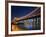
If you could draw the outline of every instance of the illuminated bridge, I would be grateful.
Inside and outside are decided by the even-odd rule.
[[[20,17],[15,17],[12,21],[12,22],[15,21],[13,22],[18,21],[30,18],[37,16],[40,16],[40,8],[36,8],[36,9],[24,16]]]

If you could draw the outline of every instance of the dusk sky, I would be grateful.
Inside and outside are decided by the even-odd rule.
[[[11,6],[11,19],[13,19],[15,17],[21,17],[31,12],[36,8],[38,7],[33,7],[21,6]]]

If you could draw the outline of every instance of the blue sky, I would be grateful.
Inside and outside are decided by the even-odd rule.
[[[38,7],[33,7],[21,6],[11,6],[11,18],[13,19],[15,17],[21,17],[29,13],[35,9],[36,8]]]

